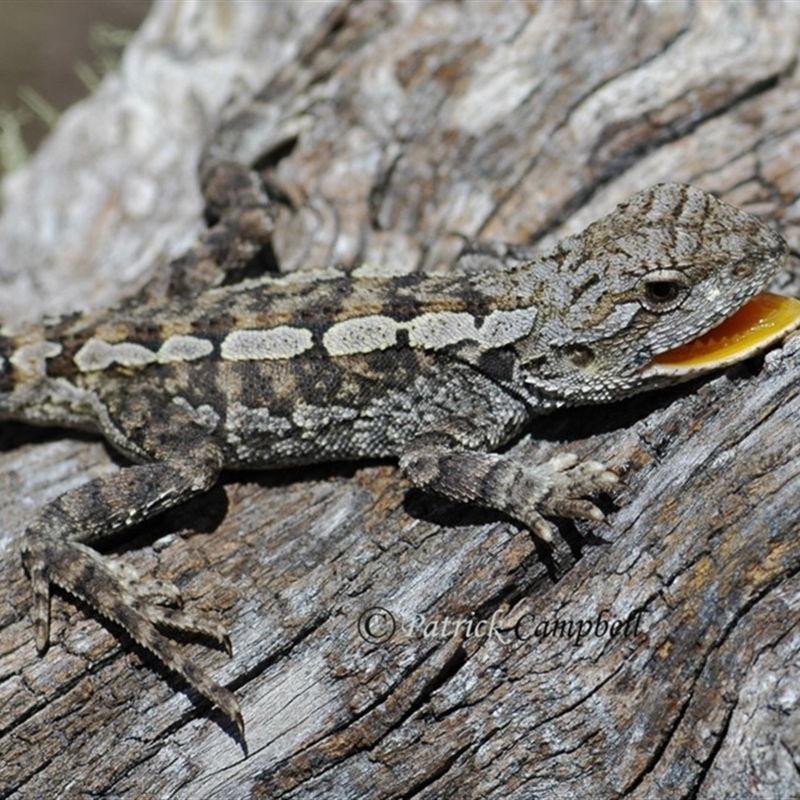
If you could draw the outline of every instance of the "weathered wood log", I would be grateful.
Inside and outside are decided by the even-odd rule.
[[[237,693],[245,711],[249,756],[246,760],[225,718],[87,608],[62,594],[53,598],[51,648],[40,658],[33,645],[29,588],[14,548],[33,509],[87,478],[119,468],[116,456],[93,438],[2,425],[3,598],[0,602],[0,796],[429,797],[788,797],[800,795],[798,508],[800,492],[800,340],[785,347],[714,378],[624,403],[544,417],[514,451],[533,460],[567,449],[606,461],[625,478],[603,525],[569,525],[550,553],[510,521],[411,492],[391,464],[360,464],[272,474],[228,475],[219,490],[143,527],[117,551],[141,572],[175,580],[189,605],[218,615],[231,630],[235,658],[189,641],[187,651]],[[274,173],[295,200],[280,218],[275,254],[282,270],[361,260],[408,269],[446,270],[465,239],[488,238],[544,246],[598,217],[634,191],[665,179],[695,183],[777,225],[795,251],[800,247],[800,79],[796,66],[800,9],[769,3],[604,3],[157,3],[114,77],[68,115],[29,166],[8,179],[0,232],[0,309],[5,320],[114,304],[188,246],[203,224],[194,168],[202,147],[226,117],[257,95],[264,110],[248,137],[222,136],[224,147]],[[799,294],[797,268],[778,279],[783,291]]]

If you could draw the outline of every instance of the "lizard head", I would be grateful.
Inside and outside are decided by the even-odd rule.
[[[767,348],[800,324],[800,301],[762,293],[763,287],[784,263],[789,249],[781,236],[754,217],[695,187],[665,183],[640,192],[579,235],[565,239],[540,263],[559,266],[557,279],[537,276],[548,283],[536,301],[543,312],[533,336],[517,346],[519,378],[539,400],[557,405],[600,402],[680,381],[735,363]]]

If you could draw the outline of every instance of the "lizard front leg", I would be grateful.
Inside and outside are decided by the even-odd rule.
[[[165,454],[164,460],[125,468],[113,475],[95,479],[64,494],[46,506],[28,527],[21,546],[22,559],[31,579],[34,601],[32,610],[37,648],[46,649],[49,637],[50,584],[55,584],[93,606],[104,616],[125,628],[134,640],[151,651],[235,722],[243,737],[243,722],[238,702],[233,694],[218,684],[184,657],[174,643],[158,631],[159,627],[208,636],[230,651],[230,640],[221,625],[179,608],[181,600],[178,590],[170,583],[158,580],[142,580],[130,567],[103,556],[89,546],[211,488],[219,475],[222,459],[217,447],[205,443],[181,455]]]
[[[618,480],[617,476],[597,461],[581,461],[572,453],[561,454],[542,464],[531,466],[504,455],[465,449],[456,443],[449,445],[443,442],[441,435],[432,434],[413,440],[398,462],[413,485],[424,490],[434,492],[456,501],[475,504],[501,511],[523,523],[542,540],[550,542],[556,529],[548,517],[580,518],[602,520],[605,516],[589,498],[592,494],[612,488]]]

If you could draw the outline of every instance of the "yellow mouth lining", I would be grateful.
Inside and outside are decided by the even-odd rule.
[[[800,326],[800,300],[767,293],[763,293],[754,297],[730,317],[713,329],[688,343],[656,356],[651,363],[657,371],[665,373],[692,371],[704,371],[740,361],[763,350]]]

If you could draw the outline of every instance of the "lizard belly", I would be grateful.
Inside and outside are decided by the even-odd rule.
[[[273,396],[274,403],[267,402],[270,394],[242,403],[230,398],[222,428],[221,442],[228,466],[266,467],[317,462],[398,456],[420,434],[447,430],[457,421],[470,422],[459,433],[459,443],[471,449],[492,449],[516,434],[529,416],[526,407],[495,384],[461,364],[447,364],[434,375],[431,370],[418,367],[410,371],[407,354],[402,354],[395,363],[386,363],[372,378],[363,358],[334,366],[341,371],[339,383],[319,383],[304,387],[301,402],[296,397],[289,408]],[[296,388],[299,365],[294,365],[295,376],[288,382]],[[393,362],[393,354],[388,353],[383,361]],[[391,385],[387,385],[387,375],[392,375]]]
[[[460,419],[457,442],[468,449],[492,449],[516,434],[530,415],[526,406],[492,381],[461,362],[400,347],[378,353],[322,361],[312,357],[284,361],[220,362],[212,373],[203,363],[174,365],[161,369],[160,382],[172,399],[176,430],[188,420],[203,429],[222,451],[225,465],[232,468],[266,468],[305,463],[398,456],[418,434],[445,431]]]

